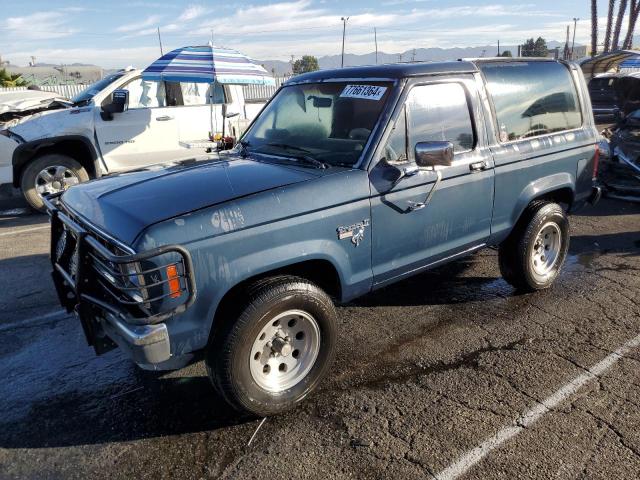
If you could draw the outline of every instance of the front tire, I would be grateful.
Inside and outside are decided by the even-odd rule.
[[[21,177],[21,188],[25,199],[32,208],[40,212],[45,212],[43,196],[63,191],[76,184],[89,180],[89,175],[83,166],[73,158],[60,154],[47,154],[35,159],[29,163],[23,171]]]
[[[205,359],[209,375],[216,389],[229,404],[239,411],[260,416],[274,415],[293,408],[314,390],[329,370],[335,356],[337,330],[335,308],[329,296],[317,286],[305,279],[291,276],[280,276],[260,281],[248,288],[240,298],[245,299],[245,306],[223,319],[224,324],[208,348]]]
[[[510,236],[499,248],[499,262],[502,275],[505,280],[517,289],[523,291],[534,291],[549,288],[558,276],[566,258],[569,246],[569,221],[563,209],[558,204],[547,202],[534,202],[528,208],[523,217]]]

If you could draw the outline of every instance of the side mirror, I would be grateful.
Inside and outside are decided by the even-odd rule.
[[[123,113],[127,109],[129,93],[127,90],[122,89],[118,89],[113,91],[111,95],[109,100],[105,103],[103,103],[101,108],[102,110],[101,115],[104,120],[113,120],[113,113]]]
[[[430,141],[428,142],[420,142],[415,145],[415,159],[416,165],[420,168],[428,168],[438,166],[448,166],[452,165],[454,154],[453,143],[446,141]]]

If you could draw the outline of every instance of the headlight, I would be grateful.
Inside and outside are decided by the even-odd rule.
[[[123,282],[127,288],[140,288],[144,283],[143,276],[138,272],[142,271],[139,263],[126,263],[121,266],[121,271],[126,275]],[[143,298],[141,294],[142,290],[137,292],[134,290],[128,290],[127,293],[134,301],[142,302]]]

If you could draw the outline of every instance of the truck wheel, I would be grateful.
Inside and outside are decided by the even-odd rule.
[[[558,275],[565,260],[569,246],[569,221],[562,208],[558,204],[545,202],[534,202],[528,208],[523,217],[512,234],[499,248],[499,262],[501,273],[504,279],[518,290],[527,291],[541,290],[550,287]]]
[[[60,154],[46,154],[30,162],[23,171],[21,177],[21,189],[26,200],[33,209],[41,212],[45,211],[43,196],[63,191],[76,184],[89,180],[89,175],[83,166],[74,159],[68,156]]]
[[[209,375],[216,389],[231,406],[242,412],[263,416],[278,414],[294,407],[313,391],[328,371],[335,356],[336,338],[336,314],[334,306],[328,295],[313,283],[301,278],[290,276],[279,276],[258,282],[247,289],[241,297],[245,306],[229,318],[224,318],[225,324],[207,349],[205,360]]]

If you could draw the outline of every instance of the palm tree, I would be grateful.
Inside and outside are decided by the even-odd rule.
[[[597,0],[591,0],[591,19],[592,23],[591,44],[591,55],[594,56],[597,54],[597,48],[598,30],[597,23],[598,19],[597,14]]]
[[[628,30],[623,45],[622,49],[631,49],[633,44],[633,35],[638,17],[640,14],[640,0],[631,0],[629,12],[629,17]]]
[[[619,46],[619,38],[622,24],[625,14],[627,4],[627,0],[621,0],[619,7],[613,36],[612,45],[612,50],[618,50]]]
[[[3,68],[4,69],[0,69],[0,87],[13,87],[26,86],[27,82],[22,78],[20,74],[10,74],[7,70]]]
[[[610,52],[611,41],[613,22],[614,13],[616,0],[609,0],[609,6],[608,11],[607,24],[605,36],[604,49],[604,53]]]

